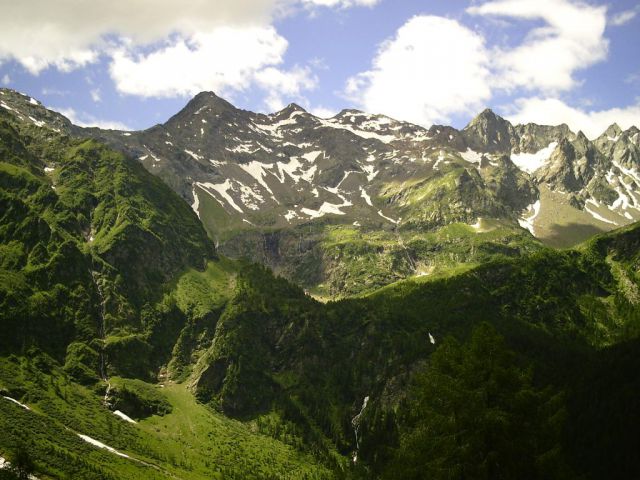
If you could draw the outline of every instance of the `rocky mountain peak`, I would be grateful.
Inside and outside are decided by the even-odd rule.
[[[615,138],[622,134],[622,130],[617,123],[613,123],[606,129],[603,135],[607,135],[608,137]]]
[[[202,113],[211,114],[218,114],[227,111],[233,111],[237,110],[235,106],[218,96],[214,92],[208,91],[203,91],[192,98],[178,115],[182,114],[183,112],[187,114],[198,114]]]
[[[309,113],[299,105],[295,103],[291,103],[274,115],[278,118],[288,118],[292,116],[295,112],[302,113]]]
[[[487,108],[477,116],[465,127],[464,132],[470,147],[475,150],[483,149],[492,152],[506,152],[510,151],[513,145],[512,139],[516,136],[512,124],[492,111],[491,109]]]

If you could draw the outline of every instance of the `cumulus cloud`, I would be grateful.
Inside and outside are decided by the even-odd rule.
[[[79,112],[72,108],[61,108],[51,107],[51,109],[58,112],[70,120],[74,124],[81,127],[97,127],[102,129],[123,130],[131,130],[128,126],[120,122],[116,121],[105,120],[99,119],[87,113]]]
[[[470,15],[499,21],[502,27],[513,24],[525,32],[524,39],[508,39],[502,45],[489,45],[480,30],[472,30],[456,20],[433,16],[415,16],[399,29],[394,37],[383,43],[373,59],[371,69],[347,79],[345,94],[366,110],[380,112],[425,125],[447,121],[454,114],[474,112],[498,94],[508,94],[516,97],[533,94],[543,98],[556,98],[560,92],[570,91],[580,85],[579,72],[607,58],[609,44],[605,34],[607,23],[607,7],[593,5],[577,0],[490,0],[474,4],[465,11]]]
[[[127,0],[96,0],[79,2],[75,0],[33,0],[18,2],[1,0],[3,13],[0,17],[0,61],[14,59],[35,75],[50,67],[65,71],[86,66],[106,56],[110,65],[109,70],[118,90],[123,93],[149,97],[166,97],[193,94],[202,90],[215,90],[222,94],[244,90],[253,84],[267,90],[267,103],[274,104],[281,101],[282,94],[299,97],[301,91],[315,86],[316,78],[306,68],[281,69],[288,43],[272,26],[275,19],[302,9],[311,10],[324,7],[343,8],[375,5],[379,0],[194,0],[187,2],[176,0],[136,0],[135,7]]]
[[[338,7],[342,8],[346,8],[356,6],[366,6],[370,7],[377,4],[382,0],[303,0],[303,4],[310,6]]]
[[[625,108],[614,108],[600,111],[594,110],[589,111],[575,108],[556,98],[547,98],[534,97],[517,100],[512,108],[512,112],[506,117],[514,123],[525,123],[529,122],[554,125],[565,123],[575,132],[581,130],[589,138],[593,139],[600,135],[610,124],[617,123],[623,130],[635,125],[640,125],[640,102]]]
[[[372,69],[350,78],[347,83],[346,95],[367,111],[378,112],[402,119],[423,124],[448,121],[452,113],[470,112],[478,109],[490,98],[491,92],[489,85],[489,54],[481,36],[454,20],[433,16],[415,16],[400,28],[394,37],[382,44],[373,61]]]
[[[120,49],[114,52],[110,72],[118,90],[124,93],[143,96],[166,97],[181,95],[189,95],[205,90],[214,90],[224,94],[225,90],[232,87],[237,90],[246,89],[250,84],[256,72],[270,65],[282,63],[287,46],[287,41],[277,33],[273,27],[256,26],[243,28],[219,27],[209,33],[198,33],[187,39],[178,39],[147,54],[136,54],[127,49]]]
[[[305,103],[303,92],[305,90],[312,90],[317,86],[318,80],[309,67],[298,67],[285,71],[275,68],[269,67],[257,72],[255,76],[256,84],[267,92],[265,103],[268,110],[275,111],[282,109],[285,105],[284,97]]]
[[[606,6],[594,6],[580,2],[565,0],[496,0],[466,9],[469,14],[485,16],[495,16],[518,20],[543,20],[545,25],[531,29],[522,44],[515,47],[500,48],[495,51],[493,57],[497,68],[496,77],[497,85],[506,89],[521,88],[546,92],[567,91],[577,84],[574,73],[605,59],[608,51],[608,41],[604,36],[607,21]]]
[[[93,0],[89,2],[80,2],[72,0],[60,0],[53,2],[46,0],[31,0],[19,2],[2,1],[3,14],[0,18],[0,59],[14,58],[34,74],[52,65],[63,70],[69,70],[95,61],[108,45],[108,36],[125,37],[137,45],[144,45],[160,40],[173,33],[178,32],[189,35],[202,31],[207,31],[225,24],[243,25],[269,22],[281,2],[277,0],[195,0],[188,2],[173,0],[138,0],[134,8],[127,0]]]
[[[640,12],[640,7],[636,7],[635,9],[628,10],[620,12],[611,16],[608,23],[612,26],[622,26],[628,23],[634,19]]]

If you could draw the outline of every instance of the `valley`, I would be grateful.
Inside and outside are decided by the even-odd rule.
[[[0,135],[0,457],[15,465],[27,457],[37,478],[325,479],[420,478],[424,472],[441,479],[463,464],[472,478],[491,478],[486,472],[501,467],[508,478],[625,479],[639,475],[637,398],[640,279],[640,143],[637,128],[622,132],[614,126],[593,142],[564,126],[512,125],[487,109],[461,131],[437,125],[429,129],[348,109],[331,119],[320,119],[293,105],[270,116],[242,111],[211,93],[201,93],[167,123],[139,132],[81,128],[27,96],[1,88]]]

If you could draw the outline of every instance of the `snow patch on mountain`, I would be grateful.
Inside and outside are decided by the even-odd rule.
[[[192,194],[194,199],[194,203],[191,206],[194,211],[198,217],[199,218],[200,218],[199,207],[199,200],[195,185],[194,185],[192,189]]]
[[[128,416],[124,413],[119,410],[115,410],[114,412],[113,410],[113,414],[117,416],[123,420],[129,423],[133,424],[137,424],[137,422]]]
[[[301,212],[313,218],[318,218],[322,217],[327,214],[344,215],[347,214],[340,209],[354,205],[350,201],[344,200],[343,204],[333,204],[328,202],[324,202],[321,207],[317,210],[306,208],[302,208]]]
[[[535,235],[534,224],[535,220],[538,216],[541,210],[541,202],[542,201],[538,200],[532,204],[528,206],[525,212],[531,212],[528,216],[524,216],[518,219],[518,221],[521,227],[529,230],[532,235]]]
[[[197,183],[197,185],[217,201],[225,208],[224,204],[214,193],[214,192],[221,196],[231,207],[240,213],[244,213],[244,211],[236,204],[234,200],[228,192],[233,191],[233,187],[232,183],[230,179],[226,179],[224,183],[219,184],[205,183]]]
[[[598,213],[587,206],[587,204],[591,204],[594,208],[599,208],[600,206],[599,202],[591,198],[585,202],[585,208],[584,206],[585,211],[591,215],[595,219],[605,223],[615,225],[620,225],[616,222],[608,219],[604,217]]]
[[[544,148],[535,153],[528,153],[512,154],[511,157],[512,162],[519,168],[527,173],[532,174],[547,163],[559,143],[554,141]]]
[[[373,206],[372,200],[371,199],[364,188],[365,187],[361,187],[361,195],[362,197],[369,206]]]
[[[479,164],[480,163],[482,158],[482,154],[473,150],[469,148],[464,152],[459,152],[459,155],[466,161],[470,163],[475,163]]]
[[[106,450],[114,454],[124,458],[131,458],[129,455],[122,453],[111,447],[105,444],[86,435],[77,434],[81,439],[90,444],[98,448]]]
[[[3,396],[3,398],[27,410],[32,410],[28,406],[11,397],[7,396]]]
[[[378,210],[378,215],[387,220],[397,225],[398,224],[400,223],[400,220],[395,220],[389,217],[385,216],[381,210]]]

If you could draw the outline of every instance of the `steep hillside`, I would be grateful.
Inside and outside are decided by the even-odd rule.
[[[296,478],[329,478],[329,470],[295,447],[257,433],[254,426],[233,421],[197,404],[185,387],[167,380],[189,371],[207,329],[215,329],[216,312],[226,303],[237,266],[219,258],[197,217],[177,195],[135,161],[93,140],[72,138],[0,109],[0,385],[0,459],[23,466],[26,453],[39,478],[244,478],[249,470],[258,478],[292,475]],[[0,467],[0,475],[10,474]]]
[[[548,249],[517,225],[517,202],[530,202],[537,192],[565,196],[575,212],[598,192],[593,179],[632,168],[632,154],[613,160],[578,135],[570,141],[555,136],[567,134],[565,128],[515,127],[486,111],[463,132],[433,127],[470,156],[470,137],[474,148],[527,150],[557,137],[558,148],[533,176],[526,176],[511,155],[484,153],[476,164],[453,155],[426,178],[406,177],[400,182],[380,171],[379,201],[408,219],[360,228],[344,213],[266,230],[227,231],[229,244],[244,254],[263,239],[263,263],[277,262],[280,270],[323,293],[353,297],[324,304],[263,266],[219,257],[196,215],[180,197],[133,159],[83,135],[136,137],[118,132],[81,131],[55,116],[38,126],[38,103],[21,97],[22,107],[0,110],[0,355],[0,456],[14,463],[30,457],[39,478],[381,478],[457,471],[452,465],[464,464],[465,471],[537,478],[638,478],[637,366],[640,223],[597,236],[571,250]],[[213,205],[247,207],[225,190],[229,198],[207,195]],[[241,115],[230,105],[215,98],[216,115]],[[293,107],[283,118],[315,121]],[[463,203],[469,198],[483,211],[480,219]],[[450,442],[452,432],[473,449]],[[523,139],[534,132],[545,140]],[[544,175],[546,184],[536,184],[536,175]],[[181,128],[186,118],[173,118]]]
[[[266,265],[321,297],[333,298],[366,292],[399,279],[429,273],[433,263],[475,264],[474,247],[516,256],[536,247],[528,232],[551,246],[572,246],[593,235],[640,219],[639,132],[634,127],[623,133],[615,124],[594,142],[565,126],[513,125],[486,109],[461,131],[445,126],[422,127],[354,110],[344,110],[331,119],[318,118],[294,104],[269,116],[241,110],[210,92],[200,93],[166,123],[137,133],[78,128],[29,99],[9,90],[2,90],[3,105],[25,119],[68,132],[72,135],[100,139],[138,159],[150,171],[161,178],[194,208],[222,253],[234,257],[245,256]],[[490,240],[473,239],[464,246],[429,242],[428,238],[448,236],[442,227],[467,225],[477,232],[499,223]],[[398,248],[418,239],[425,248]],[[341,251],[335,249],[336,231],[350,233],[340,236]],[[364,268],[373,275],[360,275]]]

